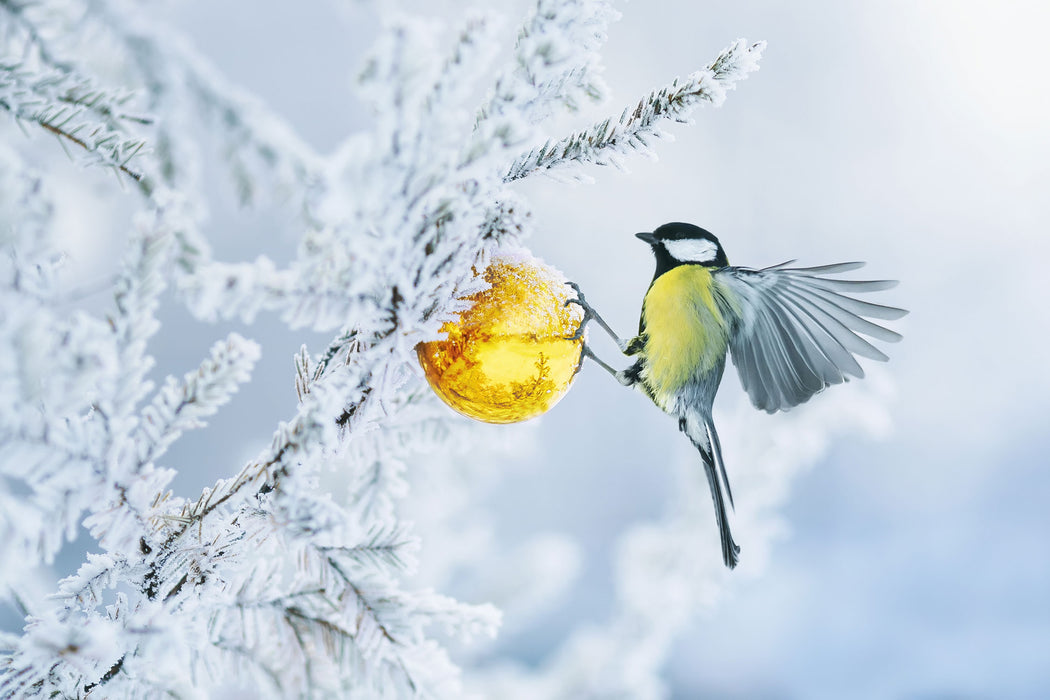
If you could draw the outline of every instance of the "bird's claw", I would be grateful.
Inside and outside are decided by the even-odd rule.
[[[574,341],[580,340],[584,334],[586,324],[590,320],[585,311],[584,318],[573,334],[562,337],[567,340]]]
[[[600,361],[594,353],[585,342],[582,346],[579,361],[573,373],[573,379],[581,371],[586,359],[590,358],[595,361],[600,363]]]
[[[565,336],[566,340],[576,341],[582,338],[587,324],[594,318],[596,314],[590,305],[586,301],[585,296],[577,283],[570,282],[565,283],[572,288],[576,294],[576,298],[569,298],[564,302],[564,306],[567,307],[573,304],[580,306],[584,314],[583,318],[573,335]]]
[[[579,374],[583,367],[589,348],[588,349],[585,343],[581,349],[581,353],[577,364],[572,374],[573,379]]]

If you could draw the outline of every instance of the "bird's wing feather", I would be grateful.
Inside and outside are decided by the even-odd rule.
[[[908,313],[902,309],[868,302],[846,295],[890,289],[897,283],[890,280],[838,280],[822,276],[859,269],[864,263],[852,262],[804,268],[792,268],[786,263],[759,270],[731,267],[723,268],[714,273],[718,282],[725,286],[728,311],[734,317],[730,340],[730,353],[744,387],[756,407],[771,412],[792,408],[828,386],[847,380],[849,375],[863,377],[863,371],[854,355],[885,361],[888,357],[860,334],[885,342],[897,342],[900,334],[866,319],[895,320]]]

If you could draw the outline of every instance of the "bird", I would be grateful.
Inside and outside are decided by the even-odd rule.
[[[792,409],[830,386],[865,376],[856,356],[884,362],[889,358],[861,335],[880,341],[897,343],[902,335],[867,319],[894,321],[907,314],[907,310],[856,299],[852,294],[882,291],[897,286],[896,280],[845,280],[828,277],[862,268],[864,262],[847,262],[811,267],[792,267],[794,260],[759,269],[731,266],[720,242],[711,232],[690,223],[672,222],[635,236],[650,246],[656,265],[654,277],[643,298],[637,336],[622,340],[587,301],[578,284],[568,283],[576,295],[565,303],[579,305],[585,314],[571,339],[580,340],[589,321],[597,322],[633,362],[623,370],[615,370],[583,342],[581,359],[593,360],[625,386],[640,388],[661,410],[677,419],[679,428],[699,451],[712,496],[724,564],[731,569],[738,565],[740,549],[731,533],[726,503],[735,507],[711,410],[729,355],[753,406],[769,413]]]

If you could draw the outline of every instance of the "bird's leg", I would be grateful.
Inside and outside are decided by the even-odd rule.
[[[584,317],[574,334],[568,337],[569,340],[577,340],[582,337],[586,326],[591,320],[596,321],[614,341],[622,352],[626,352],[628,343],[620,338],[586,300],[578,284],[571,282],[566,282],[575,292],[577,297],[566,300],[565,305],[575,304],[581,307],[584,313]],[[594,354],[590,353],[591,357],[607,368]]]
[[[565,337],[569,340],[578,340],[582,338],[587,323],[592,319],[597,321],[601,326],[614,340],[623,352],[627,345],[619,338],[611,328],[586,301],[582,292],[576,283],[568,282],[567,284],[576,292],[577,298],[566,300],[565,305],[576,304],[584,310],[584,317],[575,332],[570,336]],[[619,371],[600,359],[584,341],[581,352],[581,360],[574,373],[578,373],[582,368],[584,359],[589,358],[596,363],[616,379],[621,385],[628,386],[632,383],[626,376],[625,372]]]
[[[589,346],[584,343],[582,350],[582,356],[580,364],[578,365],[574,374],[579,372],[583,364],[583,358],[589,358],[596,363],[616,379],[622,386],[628,386],[632,383],[626,377],[624,372],[617,370],[602,360],[593,352]]]

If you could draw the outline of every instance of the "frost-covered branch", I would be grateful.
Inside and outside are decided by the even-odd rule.
[[[136,5],[125,0],[87,0],[88,18],[111,36],[127,55],[129,64],[141,75],[154,109],[185,111],[187,104],[195,105],[197,114],[223,139],[225,159],[243,202],[251,201],[259,173],[304,192],[312,191],[321,178],[321,159],[286,122],[247,91],[227,79],[182,37],[152,20]],[[162,125],[157,135],[161,172],[167,185],[174,186],[193,184],[175,174],[187,175],[195,169],[199,146],[181,140],[174,124]],[[254,158],[262,165],[255,168]]]
[[[61,256],[49,236],[52,206],[43,193],[41,179],[10,152],[0,148],[0,267],[3,284],[0,288],[0,341],[8,369],[0,375],[0,434],[6,446],[0,453],[0,496],[0,536],[7,545],[0,553],[0,585],[17,570],[13,562],[24,561],[30,566],[51,559],[64,540],[75,532],[78,517],[91,501],[92,465],[99,455],[90,441],[98,426],[90,419],[96,385],[110,383],[116,371],[107,330],[100,322],[82,313],[62,317],[53,311],[54,283]],[[28,490],[28,496],[16,499],[14,492]]]
[[[606,95],[607,88],[600,76],[602,70],[598,50],[605,40],[609,23],[620,17],[608,2],[583,1],[559,2],[555,0],[538,0],[522,26],[516,43],[513,61],[498,75],[491,95],[478,113],[478,124],[482,125],[491,115],[517,112],[528,125],[540,123],[560,109],[575,111],[584,100],[599,101]]]
[[[620,165],[623,156],[633,153],[648,153],[651,148],[650,141],[664,137],[659,125],[669,121],[684,122],[692,111],[702,102],[708,102],[717,107],[723,103],[728,91],[735,88],[737,82],[756,70],[765,42],[750,44],[741,39],[723,51],[706,69],[692,74],[684,80],[675,80],[669,85],[646,96],[633,108],[625,108],[619,119],[609,118],[560,140],[547,142],[518,156],[505,174],[506,181],[518,180],[538,171],[550,171],[581,164]]]
[[[232,333],[225,341],[221,341],[212,348],[210,355],[195,372],[187,373],[181,382],[169,376],[164,386],[144,409],[135,440],[141,451],[137,459],[141,465],[156,460],[184,431],[205,426],[204,418],[213,414],[226,402],[242,383],[248,382],[252,368],[259,355],[258,345]]]
[[[500,23],[490,14],[469,15],[452,32],[413,18],[387,20],[359,74],[356,88],[375,115],[374,125],[327,156],[318,154],[264,102],[228,80],[184,39],[149,16],[147,7],[122,0],[64,0],[36,12],[22,2],[0,0],[0,23],[18,38],[17,58],[0,63],[0,107],[19,121],[58,135],[85,161],[115,168],[140,183],[124,196],[137,208],[109,309],[70,310],[55,300],[54,279],[60,273],[45,182],[15,156],[0,149],[0,357],[0,592],[26,609],[23,634],[0,634],[0,694],[30,697],[201,695],[229,682],[273,696],[461,697],[460,673],[440,639],[494,636],[501,614],[491,605],[465,604],[408,581],[424,543],[403,513],[414,462],[474,446],[461,423],[434,408],[434,397],[420,384],[414,348],[464,309],[493,250],[528,235],[529,206],[507,183],[536,172],[610,160],[639,148],[664,119],[682,119],[698,101],[719,102],[735,81],[754,69],[761,46],[738,43],[698,75],[651,96],[629,115],[535,151],[521,152],[543,134],[547,119],[605,95],[597,52],[616,13],[602,0],[538,0],[521,29],[508,66],[490,70],[500,48]],[[152,384],[151,344],[167,290],[201,322],[273,314],[288,326],[332,333],[332,340],[316,354],[303,347],[288,374],[299,399],[253,458],[189,499],[168,490],[176,471],[167,449],[188,430],[199,428],[249,378],[261,348],[235,333],[217,342],[198,368]],[[201,123],[209,129],[245,202],[264,180],[291,190],[299,248],[292,260],[217,261],[211,254],[201,213],[207,196],[200,183]],[[22,601],[17,567],[45,565],[83,526],[93,541],[85,562],[46,600]],[[101,67],[116,65],[128,91],[99,90]],[[157,118],[129,112],[130,104],[144,104]],[[322,486],[333,472],[343,477],[336,490]],[[112,55],[99,56],[98,36]]]
[[[114,168],[138,182],[144,178],[130,163],[142,152],[146,144],[145,140],[127,132],[127,123],[149,123],[147,118],[129,113],[125,108],[131,99],[131,94],[103,90],[88,79],[69,72],[53,70],[43,72],[31,70],[21,63],[0,62],[0,107],[18,121],[35,125],[59,138],[65,144],[71,144],[82,162]]]

